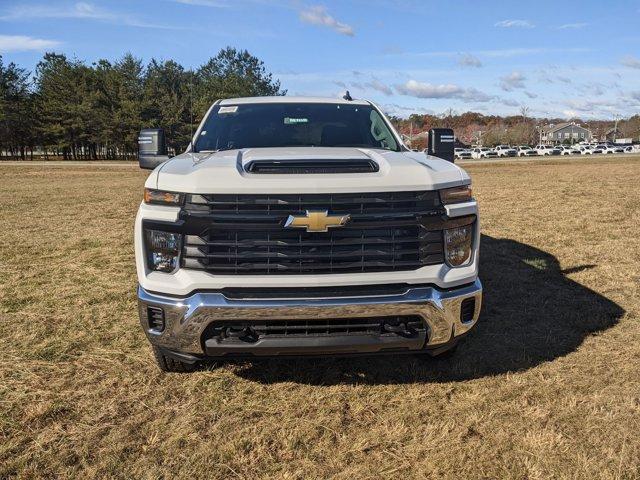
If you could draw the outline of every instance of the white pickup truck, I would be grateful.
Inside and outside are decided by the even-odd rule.
[[[538,145],[535,147],[535,151],[536,149],[538,155],[543,156],[550,156],[561,155],[561,149],[555,146],[549,145]]]
[[[203,360],[240,357],[396,353],[425,353],[435,356],[450,351],[477,322],[481,306],[482,288],[478,277],[479,219],[468,173],[449,161],[409,150],[381,111],[369,101],[284,97],[232,98],[216,102],[207,112],[186,152],[168,160],[162,130],[143,130],[139,136],[141,168],[154,168],[146,181],[143,199],[134,225],[140,322],[163,371],[190,371]],[[443,137],[441,145],[454,151],[451,139]]]
[[[516,149],[511,147],[507,145],[499,145],[494,148],[494,149],[497,153],[499,157],[515,157],[518,153]]]

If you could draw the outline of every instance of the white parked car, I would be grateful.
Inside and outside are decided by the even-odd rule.
[[[583,155],[591,155],[603,153],[602,149],[598,147],[595,145],[582,145],[580,148],[580,153]]]
[[[539,155],[544,156],[561,155],[561,150],[558,148],[554,146],[550,145],[537,145],[535,148],[538,154]]]
[[[476,159],[487,158],[496,158],[498,155],[496,151],[486,147],[477,147],[472,150],[472,158]]]
[[[603,153],[608,154],[617,154],[624,153],[624,149],[622,148],[623,147],[612,145],[603,144],[598,146],[603,149]]]
[[[480,230],[477,203],[472,196],[471,179],[463,169],[446,159],[453,152],[453,143],[436,142],[444,158],[408,151],[395,129],[376,105],[363,100],[277,96],[216,100],[199,126],[187,151],[173,158],[167,157],[162,129],[144,129],[139,136],[139,166],[153,169],[145,183],[144,196],[135,221],[135,254],[138,284],[138,310],[141,326],[152,347],[159,369],[184,373],[208,358],[403,352],[436,356],[451,350],[476,325],[481,308],[482,286],[478,278]]]
[[[561,155],[577,155],[581,154],[581,150],[577,147],[575,146],[561,146],[557,147],[561,150]]]
[[[537,151],[529,146],[524,145],[526,146],[521,146],[515,147],[517,152],[517,156],[521,157],[532,156],[536,156],[538,155]]]
[[[497,153],[499,157],[514,157],[518,154],[517,153],[516,149],[506,145],[499,145],[494,148],[494,149]]]
[[[472,158],[472,154],[471,150],[463,148],[455,148],[454,151],[454,158],[459,159],[470,159]]]

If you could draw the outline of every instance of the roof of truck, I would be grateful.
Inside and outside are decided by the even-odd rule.
[[[265,103],[320,103],[341,104],[370,105],[370,101],[358,99],[349,101],[341,98],[321,97],[288,96],[287,96],[263,96],[259,97],[248,97],[225,99],[220,101],[220,105],[231,105]]]

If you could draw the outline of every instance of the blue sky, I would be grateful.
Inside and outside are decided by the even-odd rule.
[[[32,70],[44,51],[57,51],[90,62],[103,58],[115,60],[128,51],[143,59],[175,59],[187,67],[197,67],[226,45],[246,49],[263,60],[290,94],[336,96],[348,88],[354,97],[372,99],[389,113],[405,116],[413,112],[478,111],[487,114],[518,114],[522,106],[528,107],[531,115],[606,119],[640,113],[640,1],[474,1],[443,2],[410,0],[307,1],[303,0],[153,0],[108,1],[0,0],[0,55]]]

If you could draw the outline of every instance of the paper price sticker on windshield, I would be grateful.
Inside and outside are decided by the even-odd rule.
[[[299,124],[308,123],[308,119],[306,118],[298,118],[284,117],[284,124],[286,125]]]
[[[238,106],[221,106],[219,109],[218,114],[234,113],[237,112],[238,108]]]

